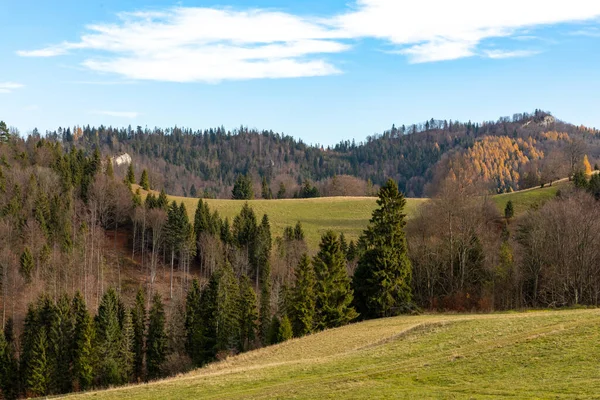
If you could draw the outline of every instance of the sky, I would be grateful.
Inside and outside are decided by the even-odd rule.
[[[584,0],[419,0],[244,0],[211,1],[117,0],[0,0],[0,119],[26,133],[36,127],[42,131],[77,125],[188,127],[199,130],[217,126],[268,129],[297,137],[308,143],[330,145],[346,139],[360,141],[395,125],[417,123],[431,118],[482,121],[540,108],[552,112],[558,119],[600,128],[600,1]]]

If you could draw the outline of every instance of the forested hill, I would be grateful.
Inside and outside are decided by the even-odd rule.
[[[370,136],[363,142],[345,141],[331,147],[307,145],[302,140],[270,131],[252,130],[244,127],[228,132],[222,127],[202,131],[176,127],[167,129],[134,127],[123,128],[79,126],[59,129],[46,133],[48,137],[91,151],[98,146],[103,154],[112,155],[127,153],[132,156],[137,169],[148,169],[152,187],[177,195],[229,198],[236,177],[242,174],[251,176],[258,198],[263,179],[280,198],[298,196],[306,183],[313,185],[321,196],[373,194],[373,186],[380,185],[390,176],[409,197],[421,197],[432,193],[437,183],[451,171],[472,180],[482,179],[499,193],[537,185],[571,173],[586,154],[592,164],[600,160],[600,133],[596,130],[561,122],[544,111],[537,110],[532,113],[520,113],[494,121],[475,123],[432,119],[420,124],[395,126],[381,134]]]

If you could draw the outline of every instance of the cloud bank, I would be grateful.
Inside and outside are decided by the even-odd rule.
[[[410,63],[437,62],[475,56],[497,59],[530,56],[540,52],[532,49],[485,50],[484,42],[500,38],[516,37],[524,31],[544,26],[589,21],[600,17],[600,2],[585,0],[571,0],[567,2],[550,2],[538,0],[507,0],[500,2],[473,0],[422,0],[415,2],[392,0],[358,0],[340,13],[326,18],[319,18],[263,9],[240,10],[231,8],[176,7],[154,12],[132,12],[118,14],[118,22],[88,25],[78,42],[65,42],[36,50],[22,50],[17,53],[25,57],[50,57],[84,51],[82,65],[93,71],[115,74],[127,79],[181,82],[218,82],[224,80],[325,76],[341,72],[332,59],[333,55],[348,52],[358,39],[373,39],[380,45],[393,47],[391,52],[407,57]]]

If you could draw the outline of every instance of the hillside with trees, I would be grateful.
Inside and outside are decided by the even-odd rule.
[[[541,112],[486,125],[434,122],[369,139],[365,144],[325,150],[276,135],[255,133],[202,135],[181,132],[164,135],[141,132],[145,139],[115,135],[113,130],[76,129],[41,137],[36,132],[23,139],[0,122],[0,289],[1,293],[0,390],[4,398],[50,395],[150,380],[183,372],[239,353],[362,320],[430,310],[445,311],[503,310],[536,307],[597,306],[600,295],[600,206],[600,176],[596,171],[598,131],[557,123],[547,114]],[[377,206],[364,233],[355,241],[329,229],[321,236],[318,251],[309,253],[302,225],[292,220],[280,236],[273,235],[268,212],[260,215],[245,201],[258,193],[279,198],[275,177],[284,175],[298,186],[282,184],[299,198],[343,192],[358,179],[373,179],[362,186],[377,195]],[[204,182],[244,204],[233,218],[223,217],[200,198],[191,219],[184,203],[169,200],[166,189],[149,193],[144,199],[136,188],[161,189],[161,183],[177,184],[199,178],[197,189],[212,191]],[[501,214],[487,195],[521,187],[525,175],[535,185],[549,184],[564,170],[574,184],[559,187],[554,197],[517,215],[513,203]],[[433,195],[407,221],[404,189],[418,181]],[[187,167],[186,158],[196,149],[195,140],[209,150],[193,160],[206,164],[210,179]],[[269,154],[269,140],[282,144],[282,154],[261,171],[257,164]],[[356,176],[343,176],[345,162],[361,153],[371,160],[358,161]],[[418,168],[399,179],[400,165],[424,165],[435,158],[424,173]],[[118,164],[113,156],[126,150],[133,162]],[[250,146],[222,156],[232,144]],[[235,169],[242,161],[253,167]],[[291,169],[284,173],[276,165],[285,165]],[[256,154],[250,149],[260,137]],[[232,154],[255,154],[243,159]],[[431,144],[432,153],[421,151]]]
[[[203,130],[175,127],[166,129],[134,127],[123,128],[79,126],[63,128],[46,132],[44,137],[62,143],[65,148],[99,149],[102,155],[130,154],[139,170],[148,170],[150,183],[158,190],[165,189],[169,194],[196,197],[230,198],[232,188],[242,175],[251,182],[253,198],[280,198],[330,196],[371,196],[389,177],[398,182],[400,190],[410,198],[433,194],[436,184],[448,171],[448,164],[467,163],[477,164],[467,173],[484,179],[495,192],[516,190],[551,182],[556,177],[562,178],[574,172],[574,167],[587,154],[592,164],[600,162],[600,134],[597,130],[565,123],[540,110],[530,113],[520,113],[493,121],[475,123],[431,119],[419,124],[395,126],[381,134],[370,136],[363,142],[344,141],[334,146],[309,145],[300,140],[281,133],[242,127],[229,132],[222,127]],[[494,159],[507,150],[511,154],[505,159]],[[31,137],[40,138],[40,133],[35,130]]]

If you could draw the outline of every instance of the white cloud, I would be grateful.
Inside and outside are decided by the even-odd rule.
[[[422,62],[450,60],[474,55],[479,44],[485,40],[516,35],[525,30],[541,26],[589,20],[600,16],[600,1],[574,0],[566,2],[538,0],[507,0],[501,1],[461,0],[431,0],[409,1],[387,0],[358,0],[354,10],[334,18],[335,25],[346,32],[349,37],[370,37],[384,40],[393,45],[403,47],[399,53],[408,55],[410,62]]]
[[[213,82],[224,80],[318,76],[340,73],[339,69],[324,56],[348,51],[353,41],[365,38],[376,39],[394,47],[392,52],[407,56],[410,63],[418,63],[457,59],[482,54],[482,42],[504,37],[519,37],[540,26],[591,20],[600,16],[600,1],[572,0],[566,2],[535,0],[507,0],[500,2],[473,0],[422,0],[418,1],[380,0],[357,0],[349,9],[327,18],[316,18],[269,10],[255,9],[243,11],[231,8],[210,8],[178,7],[156,12],[120,13],[118,22],[89,25],[78,42],[67,42],[41,49],[18,51],[21,56],[47,57],[85,50],[86,57],[81,65],[95,71],[116,74],[128,79],[186,82],[196,81]],[[494,58],[525,56],[523,52],[498,52],[490,54],[483,55]]]
[[[599,37],[600,37],[600,29],[596,27],[589,27],[587,28],[586,28],[570,32],[570,35],[575,36]]]
[[[98,110],[94,110],[96,111],[91,111],[92,114],[122,118],[134,119],[139,116],[139,112],[127,111],[116,111]]]
[[[19,83],[11,82],[0,82],[0,93],[11,93],[13,90],[18,89],[24,87],[24,85]]]
[[[488,58],[497,59],[515,58],[520,57],[527,57],[539,54],[541,53],[539,51],[529,50],[515,50],[511,51],[497,50],[486,50],[484,53]]]

